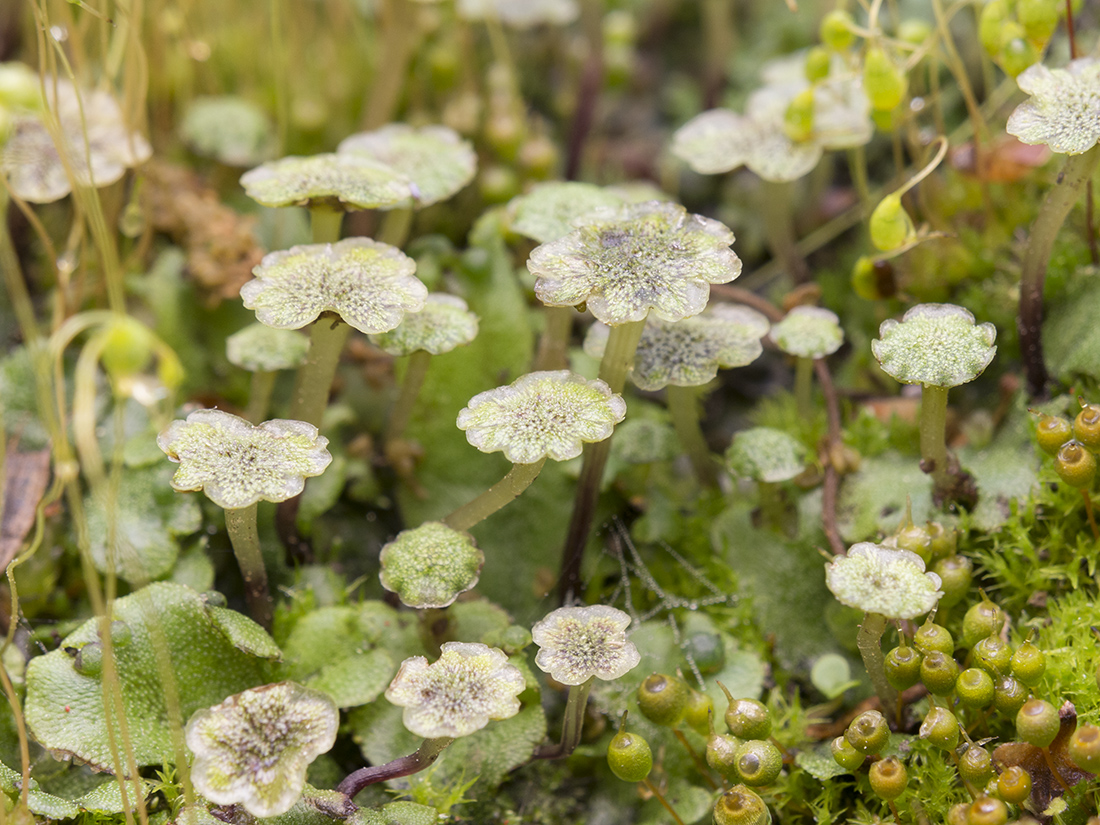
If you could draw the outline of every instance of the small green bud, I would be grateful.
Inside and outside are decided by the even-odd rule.
[[[1022,37],[1017,37],[1009,40],[1003,46],[1000,53],[1000,65],[1006,74],[1014,78],[1031,65],[1039,61],[1039,53],[1032,44]]]
[[[1073,427],[1068,420],[1060,416],[1053,416],[1043,414],[1036,425],[1036,439],[1039,447],[1046,453],[1053,456],[1057,454],[1063,444],[1074,438]]]
[[[151,332],[144,325],[128,316],[121,316],[111,321],[106,331],[102,356],[103,367],[111,377],[116,380],[127,378],[143,371],[153,358],[154,352],[154,340]]]
[[[885,747],[889,740],[889,728],[884,716],[880,712],[872,710],[863,712],[853,719],[845,733],[846,738],[853,748],[866,755],[878,753]]]
[[[1030,774],[1023,768],[1019,766],[1010,766],[1001,773],[997,781],[998,796],[1007,803],[1019,805],[1030,796],[1032,788],[1032,780]]]
[[[797,94],[791,101],[786,110],[783,124],[785,133],[790,140],[797,143],[809,140],[813,136],[814,122],[814,94],[812,89],[805,89]]]
[[[640,711],[650,721],[660,726],[675,727],[684,719],[690,698],[690,688],[683,680],[673,676],[654,673],[644,679],[637,691],[637,699]]]
[[[109,633],[112,645],[117,649],[123,648],[130,644],[132,640],[132,631],[127,623],[119,620],[111,621]]]
[[[949,751],[954,751],[958,744],[960,736],[960,727],[957,719],[951,711],[943,707],[935,706],[930,709],[919,730],[919,738],[925,739],[938,748]]]
[[[932,560],[944,559],[955,555],[957,551],[958,539],[958,531],[953,527],[949,526],[945,527],[938,522],[928,522],[927,527],[930,538],[930,548]]]
[[[737,751],[741,744],[740,740],[730,734],[711,734],[707,739],[706,758],[707,764],[727,780],[737,780]]]
[[[607,755],[608,764],[613,773],[621,780],[635,783],[643,781],[652,770],[653,762],[651,750],[646,740],[636,734],[625,732],[627,713],[624,713],[618,731],[609,744]]]
[[[898,691],[904,690],[916,684],[920,678],[920,671],[921,655],[919,651],[907,645],[903,645],[890,650],[885,657],[884,668],[887,681]]]
[[[910,521],[895,533],[894,540],[898,549],[910,551],[919,556],[927,565],[931,560],[932,556],[931,543],[932,538],[930,532],[926,527],[914,524]]]
[[[808,50],[804,65],[804,74],[809,83],[814,83],[827,77],[830,71],[831,57],[827,48],[816,46]]]
[[[736,753],[736,764],[737,772],[744,784],[755,787],[767,785],[775,781],[782,769],[783,763],[782,755],[777,747],[771,742],[767,740],[752,739],[742,743]]]
[[[995,58],[999,56],[1002,44],[1002,34],[1003,28],[1009,17],[1009,12],[1005,0],[991,0],[983,6],[979,19],[979,39],[986,52],[990,57]]]
[[[1100,727],[1093,725],[1080,725],[1070,737],[1067,747],[1068,754],[1073,763],[1083,770],[1095,774],[1100,774]]]
[[[689,687],[689,697],[684,720],[691,729],[702,735],[706,735],[710,725],[710,720],[714,710],[713,700],[706,694],[695,690]]]
[[[869,227],[871,241],[878,250],[891,251],[899,248],[914,238],[916,233],[912,220],[902,205],[900,196],[892,193],[884,197],[872,212]]]
[[[939,602],[940,608],[946,608],[954,605],[962,601],[968,593],[973,580],[973,564],[967,556],[953,555],[934,563],[932,569],[941,579],[941,589],[944,593]]]
[[[972,652],[976,665],[994,675],[1000,675],[1009,673],[1012,653],[1011,647],[998,636],[988,636],[977,642],[972,648]]]
[[[1005,615],[1002,609],[983,595],[982,601],[969,608],[963,619],[962,634],[962,644],[966,647],[971,648],[980,640],[1000,632],[1004,623]]]
[[[961,704],[969,708],[979,709],[991,705],[994,699],[995,689],[992,676],[985,670],[975,667],[971,667],[961,672],[955,686],[955,691]]]
[[[908,85],[906,75],[882,49],[874,47],[869,49],[865,57],[863,71],[864,87],[873,109],[880,111],[893,111],[905,100]],[[882,249],[892,249],[896,247],[878,247]]]
[[[729,703],[725,716],[725,720],[730,733],[741,739],[765,739],[770,736],[772,723],[769,711],[763,703],[753,699],[735,699],[720,681],[718,684],[726,695]]]
[[[953,691],[959,672],[959,666],[952,657],[939,651],[931,651],[925,655],[921,663],[921,680],[931,693],[938,696],[946,696]]]
[[[1043,651],[1028,639],[1019,646],[1013,654],[1010,663],[1012,675],[1027,687],[1034,687],[1041,681],[1046,669],[1046,657]]]
[[[1024,703],[1018,712],[1016,718],[1016,725],[1017,735],[1020,740],[1036,747],[1043,748],[1049,747],[1056,737],[1060,728],[1060,721],[1057,709],[1050,703],[1040,699],[1033,698]]]
[[[1008,809],[1003,801],[984,795],[978,797],[969,807],[967,817],[967,825],[1006,825],[1008,818]]]
[[[953,654],[955,647],[954,639],[951,634],[946,628],[927,619],[914,633],[914,645],[924,653],[936,651],[949,655]]]
[[[830,749],[834,760],[841,767],[851,772],[856,772],[866,759],[864,754],[853,747],[845,736],[838,736],[831,742]]]
[[[715,825],[767,825],[772,820],[767,808],[761,797],[744,785],[736,785],[716,800],[713,812]]]
[[[1094,452],[1100,450],[1100,405],[1085,404],[1075,418],[1072,426],[1074,438],[1087,449]]]
[[[869,767],[869,779],[872,790],[879,797],[888,801],[896,799],[906,790],[908,778],[906,768],[896,757],[891,756],[876,761]]]
[[[932,35],[933,31],[933,27],[925,20],[914,18],[908,18],[901,21],[897,30],[897,39],[914,46],[919,46],[926,42]]]
[[[849,13],[841,9],[834,9],[827,13],[822,19],[819,30],[820,39],[826,48],[836,52],[845,51],[855,42],[854,21]]]
[[[994,768],[990,752],[984,747],[977,745],[969,745],[959,758],[958,770],[962,779],[974,786],[981,788],[985,786],[994,775]]]
[[[1019,23],[1023,26],[1027,39],[1038,44],[1045,44],[1051,37],[1059,25],[1064,5],[1057,0],[1016,0],[1016,16]]]
[[[1006,676],[995,681],[994,708],[1002,715],[1008,717],[1015,717],[1028,698],[1028,689],[1014,677]]]

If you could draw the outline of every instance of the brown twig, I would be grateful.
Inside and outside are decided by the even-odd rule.
[[[837,526],[837,504],[840,481],[840,473],[831,460],[832,447],[841,443],[840,413],[837,393],[831,377],[831,373],[824,358],[814,360],[814,367],[825,401],[828,427],[823,456],[824,474],[822,508],[822,526],[834,555],[841,555],[845,553],[845,547]]]
[[[743,304],[759,311],[774,322],[782,320],[785,315],[783,311],[766,299],[749,290],[727,284],[711,285],[711,294],[721,299]]]

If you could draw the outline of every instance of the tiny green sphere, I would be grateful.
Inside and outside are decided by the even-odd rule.
[[[762,798],[744,785],[736,785],[717,799],[713,811],[714,825],[768,825],[772,819]]]
[[[972,667],[961,672],[955,686],[955,691],[961,704],[968,708],[977,709],[987,707],[993,703],[995,692],[995,688],[992,676],[987,671],[980,668]]]
[[[948,811],[946,819],[947,825],[968,825],[968,818],[969,804],[964,802],[953,805]]]
[[[1008,812],[1006,804],[998,799],[984,795],[978,797],[969,807],[967,817],[967,825],[1006,825],[1008,818]]]
[[[644,679],[637,691],[637,699],[640,711],[650,721],[660,726],[675,727],[684,719],[690,699],[690,689],[687,683],[677,677],[654,673]]]
[[[933,28],[927,21],[916,18],[908,18],[901,21],[898,26],[897,33],[898,39],[911,45],[918,46],[924,43],[933,33]]]
[[[919,738],[927,740],[935,746],[943,750],[954,751],[958,744],[960,736],[960,727],[957,719],[951,711],[943,707],[935,706],[930,709],[919,730]]]
[[[1010,672],[1012,654],[1012,650],[1010,645],[997,636],[987,636],[976,643],[971,650],[976,665],[994,675],[1002,675]]]
[[[1075,439],[1091,452],[1100,451],[1100,405],[1085,404],[1075,418],[1072,427]]]
[[[1075,488],[1084,488],[1089,486],[1095,477],[1097,469],[1097,461],[1095,455],[1077,441],[1070,441],[1062,446],[1055,458],[1054,468],[1059,477],[1066,483]]]
[[[87,643],[77,651],[74,662],[74,668],[82,675],[92,677],[98,676],[102,673],[103,665],[103,652],[101,644],[97,642]]]
[[[770,736],[772,725],[771,716],[766,706],[757,700],[744,698],[731,700],[725,715],[725,720],[730,733],[741,739],[764,739]]]
[[[814,94],[812,89],[805,89],[793,98],[785,111],[783,125],[784,131],[789,139],[797,143],[808,141],[813,136],[814,124]]]
[[[708,765],[727,780],[735,780],[737,776],[736,756],[738,749],[742,743],[734,736],[727,734],[714,734],[708,737],[705,757]]]
[[[938,696],[946,696],[953,691],[959,672],[959,667],[953,658],[939,651],[931,651],[925,655],[921,663],[921,680],[931,693]]]
[[[1046,658],[1045,653],[1028,639],[1019,646],[1013,654],[1010,663],[1012,675],[1027,687],[1034,687],[1041,681],[1046,669]]]
[[[999,797],[1006,802],[1017,805],[1023,803],[1030,795],[1032,787],[1032,780],[1030,774],[1020,766],[1012,766],[1005,769],[997,779],[997,789]]]
[[[973,579],[973,564],[967,556],[952,555],[935,563],[932,569],[941,579],[941,589],[944,594],[938,602],[941,609],[953,606],[963,600],[969,592]]]
[[[920,557],[926,564],[930,563],[932,556],[931,544],[932,540],[931,534],[927,527],[909,523],[901,528],[894,536],[895,543],[898,549],[912,552]]]
[[[607,756],[608,765],[614,774],[623,781],[636,783],[645,780],[654,766],[651,750],[646,740],[636,734],[629,733],[621,729],[612,739],[608,747]]]
[[[1028,689],[1014,677],[1006,676],[995,681],[994,707],[1001,715],[1011,718],[1015,717],[1028,698]]]
[[[836,763],[847,771],[854,772],[858,770],[867,757],[861,752],[854,748],[845,736],[838,736],[832,742],[830,746],[831,753]]]
[[[889,729],[885,717],[878,711],[873,710],[863,712],[853,719],[845,733],[846,738],[853,748],[866,755],[878,753],[885,747],[889,740]]]
[[[125,648],[132,640],[132,631],[127,623],[119,620],[111,621],[109,633],[112,645],[117,649]]]
[[[892,649],[886,655],[884,665],[885,675],[891,686],[900,691],[905,690],[917,683],[920,679],[921,654],[916,648],[904,645]]]
[[[961,779],[979,788],[985,787],[994,774],[994,768],[991,754],[988,749],[978,745],[969,745],[959,758],[958,769]]]
[[[1070,737],[1067,748],[1070,759],[1082,770],[1095,774],[1100,774],[1100,727],[1090,724],[1079,726]]]
[[[1050,455],[1056,455],[1062,446],[1073,438],[1073,427],[1068,420],[1060,416],[1053,416],[1043,414],[1036,426],[1036,440],[1041,450]]]
[[[1016,718],[1016,725],[1017,735],[1020,740],[1039,748],[1046,748],[1053,742],[1059,732],[1060,722],[1058,711],[1052,704],[1044,700],[1033,698],[1024,703],[1018,712]]]
[[[683,721],[693,730],[702,735],[706,735],[710,726],[710,719],[714,709],[713,700],[706,694],[695,690],[689,687],[689,698]]]
[[[154,355],[154,337],[151,331],[137,320],[124,315],[120,315],[110,321],[103,338],[102,364],[107,373],[116,380],[132,376],[142,371],[151,361]]]
[[[955,643],[951,633],[943,626],[936,624],[930,620],[926,620],[915,632],[913,641],[915,646],[923,653],[938,651],[947,655],[953,654],[955,647]]]
[[[758,787],[770,784],[775,781],[782,769],[783,763],[782,755],[777,747],[768,740],[753,739],[743,742],[737,751],[736,758],[737,771],[743,783],[753,787]]]
[[[983,596],[982,601],[970,607],[964,616],[962,628],[962,642],[963,646],[970,648],[986,637],[999,633],[1004,623],[1005,617],[1004,611],[997,605]]]
[[[908,777],[906,767],[895,757],[892,756],[875,761],[869,768],[869,779],[872,790],[879,797],[888,801],[894,800],[904,792],[907,786]]]
[[[820,39],[826,48],[838,52],[846,50],[855,42],[854,21],[849,13],[840,9],[834,9],[826,14],[822,19],[819,30]]]
[[[869,230],[871,241],[878,250],[891,251],[899,248],[915,237],[916,231],[911,218],[905,209],[898,194],[892,193],[885,196],[874,209],[870,217]]]
[[[831,67],[831,57],[828,50],[820,45],[808,49],[804,65],[804,74],[809,83],[814,83],[827,77]]]

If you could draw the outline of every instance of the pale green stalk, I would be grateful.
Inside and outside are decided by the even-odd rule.
[[[717,474],[712,456],[701,429],[697,387],[689,387],[670,385],[666,388],[667,405],[672,418],[672,422],[682,447],[687,454],[700,483],[712,487],[717,486]]]
[[[245,416],[252,424],[258,424],[262,422],[269,408],[277,376],[277,371],[262,370],[253,372],[251,376],[249,402]]]
[[[264,628],[271,628],[272,604],[257,527],[257,503],[242,508],[225,510],[226,527],[244,580],[246,597],[252,617]]]
[[[884,712],[888,712],[895,707],[897,700],[897,693],[887,680],[885,672],[885,661],[881,648],[881,639],[886,630],[887,622],[886,617],[877,613],[867,612],[857,634],[857,645],[871,682]]]
[[[568,347],[574,317],[576,310],[572,307],[545,307],[544,314],[546,326],[540,338],[534,366],[535,371],[567,369],[568,365]]]
[[[390,444],[401,438],[409,422],[414,405],[425,380],[433,355],[425,350],[417,350],[410,355],[399,393],[390,413],[386,433],[386,443]]]
[[[948,492],[952,485],[946,441],[946,417],[948,394],[948,389],[922,384],[922,393],[920,423],[920,444],[923,469],[932,475],[935,490],[942,494]]]
[[[514,500],[526,490],[539,474],[547,459],[543,458],[539,461],[531,464],[514,464],[509,472],[502,480],[474,499],[453,512],[443,519],[443,523],[456,530],[467,531]]]
[[[812,381],[814,366],[814,359],[806,357],[796,357],[794,386],[796,403],[800,411],[810,411],[812,403]]]

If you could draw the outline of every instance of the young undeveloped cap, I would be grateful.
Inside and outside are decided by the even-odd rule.
[[[297,367],[305,361],[309,348],[309,339],[300,333],[290,330],[274,328],[261,323],[253,323],[226,338],[226,351],[228,360],[237,367],[253,372],[269,372]]]
[[[230,166],[247,167],[259,164],[270,157],[276,144],[275,133],[269,117],[257,105],[243,98],[234,96],[197,97],[188,105],[180,130],[180,137],[196,155],[213,159]]]
[[[373,344],[391,355],[402,356],[421,350],[437,355],[445,353],[472,341],[478,333],[478,317],[468,310],[466,302],[459,297],[441,293],[429,294],[421,310],[407,313],[401,323],[389,332],[371,335],[370,339]]]
[[[846,556],[838,556],[826,565],[826,583],[829,589],[842,604],[893,619],[911,619],[929,612],[943,594],[940,590],[941,580],[935,573],[926,573],[924,561],[912,552],[887,548],[870,542],[861,542],[851,547]]]
[[[656,391],[670,384],[678,386],[700,386],[716,378],[718,369],[744,366],[756,360],[763,351],[760,339],[767,333],[769,326],[767,318],[757,311],[741,306],[721,305],[710,308],[702,314],[672,323],[653,318],[648,319],[636,351],[631,376],[634,383],[643,390]],[[584,342],[585,353],[602,358],[610,332],[609,326],[597,323],[590,328]]]
[[[710,284],[727,283],[741,274],[741,261],[729,247],[735,235],[719,222],[689,213],[680,205],[656,201],[624,206],[614,211],[595,213],[576,221],[576,229],[561,239],[536,247],[527,263],[529,270],[536,275],[535,293],[548,306],[571,306],[584,302],[595,317],[611,326],[645,319],[651,310],[664,320],[675,321],[700,313],[707,305]]]
[[[536,665],[559,683],[567,685],[579,685],[594,677],[604,680],[615,680],[635,667],[640,661],[640,654],[636,646],[627,639],[625,631],[631,622],[629,614],[610,606],[593,605],[584,607],[567,607],[556,609],[532,627],[532,639],[540,649],[535,659]]]
[[[439,522],[428,522],[416,528],[402,531],[395,540],[383,546],[380,557],[381,570],[379,575],[381,583],[386,590],[396,593],[405,605],[420,609],[445,607],[453,603],[459,594],[471,589],[477,584],[485,556],[467,533],[455,530]]]
[[[525,689],[525,680],[519,669],[508,663],[507,657],[501,650],[478,643],[447,642],[442,646],[440,658],[430,665],[422,655],[406,659],[384,695],[394,705],[404,707],[403,723],[410,732],[429,739],[462,737],[480,730],[491,720],[507,719],[517,714],[521,706],[517,696]]]
[[[405,124],[390,124],[373,131],[351,135],[339,144],[338,153],[366,157],[386,165],[409,180],[413,187],[413,201],[409,205],[422,207],[450,198],[473,179],[477,165],[477,157],[471,145],[450,128],[443,126],[429,126],[414,128]]]
[[[871,341],[872,351],[884,371],[902,383],[917,383],[936,387],[949,388],[972,381],[982,373],[995,355],[996,328],[990,323],[975,324],[974,316],[964,308],[949,304],[921,304],[908,309],[900,322],[890,318],[880,325],[880,339]]]
[[[566,370],[529,373],[510,385],[477,394],[458,415],[457,426],[466,432],[467,441],[483,452],[502,451],[509,461],[519,464],[532,464],[547,457],[561,462],[581,455],[584,443],[598,442],[610,437],[615,425],[625,417],[626,406],[621,396],[612,392],[605,382],[587,379]]]
[[[66,161],[79,184],[103,187],[118,181],[128,169],[144,163],[153,152],[143,135],[127,130],[119,104],[107,91],[78,90],[68,81],[49,78],[44,83],[51,108],[59,119]],[[0,147],[0,174],[5,174],[14,194],[25,200],[36,203],[51,203],[69,194],[72,185],[53,139],[37,112],[19,111],[14,115],[11,135]]]
[[[806,468],[806,449],[802,443],[781,430],[765,427],[757,427],[738,432],[734,437],[726,454],[726,461],[731,470],[740,476],[767,483],[786,481],[800,474]]]
[[[195,755],[191,776],[197,790],[210,801],[220,805],[240,804],[255,817],[269,817],[284,813],[295,804],[303,790],[308,766],[315,758],[331,749],[335,741],[339,720],[338,710],[325,694],[290,682],[282,682],[244,691],[211,708],[196,711],[186,726],[186,743]]]
[[[1016,108],[1008,119],[1006,131],[1026,144],[1045,144],[1055,153],[1080,154],[1086,152],[1100,141],[1100,60],[1089,57],[1073,61],[1064,69],[1050,69],[1037,62],[1016,77],[1018,88],[1032,96]]]
[[[345,323],[364,333],[385,333],[400,324],[406,313],[423,309],[428,289],[415,276],[416,262],[394,247],[365,238],[355,237],[332,244],[301,245],[268,254],[253,271],[255,278],[241,287],[240,294],[245,307],[255,310],[259,322],[281,329],[297,329],[310,324],[324,311],[337,312]]]
[[[262,500],[280,502],[302,493],[305,478],[320,475],[333,459],[326,449],[329,440],[319,435],[316,427],[301,421],[271,420],[255,426],[244,419],[215,409],[203,409],[191,413],[186,420],[175,420],[157,439],[157,444],[171,460],[181,464],[170,483],[178,491],[203,490],[210,499],[225,509],[241,509]]]
[[[573,231],[573,221],[602,209],[612,209],[620,206],[627,200],[617,192],[588,183],[569,181],[553,181],[536,185],[528,192],[513,199],[508,206],[512,230],[543,244],[563,237]]]
[[[304,157],[290,156],[258,166],[241,176],[240,183],[250,197],[262,205],[272,207],[301,206],[327,206],[338,209],[392,208],[412,198],[410,182],[404,175],[377,161],[351,154],[328,153]]]
[[[782,351],[794,356],[815,359],[824,357],[833,353],[842,345],[844,336],[836,314],[824,308],[808,306],[794,307],[780,322],[772,326],[769,337]]]

